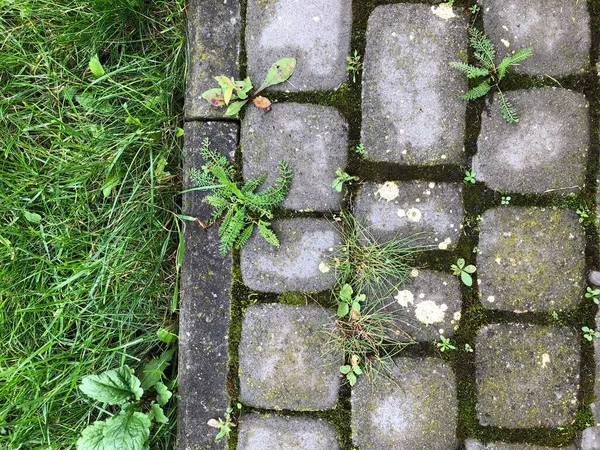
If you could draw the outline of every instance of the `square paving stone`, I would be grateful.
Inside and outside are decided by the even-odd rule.
[[[419,233],[419,241],[426,244],[438,246],[441,250],[453,247],[460,237],[463,217],[463,207],[461,197],[462,187],[456,184],[429,182],[422,181],[408,182],[389,181],[381,184],[368,183],[360,190],[355,205],[354,212],[357,217],[364,220],[369,230],[378,241],[388,241],[398,235],[406,237]]]
[[[574,329],[521,324],[495,324],[486,326],[479,331],[476,341],[476,379],[478,395],[476,408],[480,425],[508,428],[530,428],[541,427],[552,428],[571,424],[574,420],[578,408],[577,395],[578,391],[580,358],[579,349],[579,338]]]
[[[462,74],[450,67],[450,62],[466,60],[467,48],[466,19],[456,11],[458,16],[447,19],[440,17],[438,7],[420,4],[379,5],[372,13],[368,21],[366,50],[364,64],[362,102],[362,139],[370,159],[409,165],[460,164],[464,160],[463,136],[466,106],[460,97],[467,89],[467,80]]]
[[[364,378],[360,378],[352,391],[352,431],[354,444],[362,450],[414,450],[418,449],[437,450],[455,450],[457,446],[456,432],[457,416],[456,382],[449,364],[441,360],[430,358],[397,358],[391,372],[391,380],[383,376],[376,377],[372,383]]]
[[[495,45],[499,59],[524,47],[531,47],[534,55],[515,68],[511,68],[514,72],[536,75],[560,76],[575,72],[588,66],[591,42],[590,19],[586,2],[577,0],[478,0],[483,9],[484,29]]]
[[[477,258],[477,273],[482,304],[486,308],[518,312],[537,311],[560,311],[574,309],[581,300],[585,287],[585,240],[583,230],[575,213],[569,210],[546,208],[498,207],[485,212],[480,223],[479,254]]]
[[[249,0],[247,8],[246,45],[249,75],[257,87],[265,76],[270,66],[280,58],[295,57],[297,61],[295,72],[288,82],[268,89],[277,90],[302,91],[329,90],[335,89],[347,79],[346,59],[350,51],[351,17],[351,0]]]
[[[319,306],[290,306],[277,304],[249,305],[244,316],[239,351],[240,401],[248,406],[276,410],[322,410],[334,407],[336,403],[340,381],[339,368],[342,362],[342,355],[333,353],[331,348],[327,346],[327,337],[323,331],[325,327],[333,326],[334,317]]]
[[[405,282],[397,291],[393,293],[393,297],[385,299],[383,311],[393,316],[399,329],[404,331],[417,341],[425,341],[438,340],[441,334],[447,337],[453,334],[460,321],[462,304],[460,287],[458,278],[450,274],[428,270],[415,271],[414,276]]]
[[[478,141],[478,151],[473,160],[473,169],[476,173],[477,180],[485,182],[490,189],[522,193],[536,193],[555,192],[562,194],[580,190],[585,182],[585,167],[590,138],[589,109],[584,95],[564,89],[550,88],[528,90],[518,90],[505,94],[517,109],[520,119],[517,124],[509,124],[501,116],[498,110],[496,97],[493,105],[483,113],[481,131]]]
[[[558,447],[552,447],[540,446],[528,444],[522,444],[516,443],[512,444],[504,443],[500,442],[490,443],[486,445],[479,442],[473,439],[467,439],[465,442],[465,450],[562,450],[576,450],[576,447],[573,445],[566,447],[556,448]]]
[[[334,271],[327,266],[327,262],[335,247],[341,244],[341,239],[338,232],[331,223],[324,219],[299,218],[280,221],[275,221],[272,228],[280,240],[280,247],[276,248],[264,240],[256,230],[251,238],[241,251],[241,270],[244,283],[250,288],[258,291],[279,293],[289,291],[319,292],[331,288],[335,283],[336,279]]]
[[[282,204],[283,207],[296,210],[312,210],[324,212],[340,209],[343,194],[334,190],[331,186],[336,170],[345,168],[347,159],[347,138],[348,126],[344,118],[335,108],[307,104],[284,103],[274,105],[272,112],[266,113],[253,107],[248,110],[242,126],[241,141],[244,166],[244,178],[250,178],[266,173],[265,187],[271,185],[277,177],[279,161],[286,161],[294,171],[290,191]]]
[[[250,414],[242,416],[240,420],[237,450],[339,450],[335,427],[329,423],[319,419],[296,417],[288,417],[269,415]]]

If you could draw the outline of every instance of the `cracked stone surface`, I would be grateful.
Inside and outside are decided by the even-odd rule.
[[[515,72],[533,75],[549,75],[555,77],[569,74],[589,66],[589,55],[591,43],[590,20],[586,2],[575,0],[479,0],[483,10],[484,29],[495,45],[499,59],[524,47],[531,47],[534,55],[513,69]]]
[[[418,341],[427,341],[438,340],[441,334],[447,337],[451,336],[460,323],[462,303],[459,280],[451,274],[429,270],[419,270],[397,290],[393,293],[393,297],[386,298],[384,311],[394,317],[399,329],[406,331],[412,338]]]
[[[336,279],[334,271],[329,268],[327,263],[336,246],[341,244],[339,233],[326,219],[297,218],[273,222],[273,229],[280,241],[280,247],[276,248],[265,241],[256,230],[250,240],[241,250],[241,269],[244,282],[247,286],[258,291],[269,292],[301,291],[314,292],[322,291],[333,287]]]
[[[589,108],[585,98],[582,94],[564,89],[545,88],[540,89],[512,91],[506,94],[517,110],[520,118],[518,124],[509,124],[501,116],[495,104],[483,113],[481,131],[478,141],[478,151],[473,160],[473,167],[478,181],[484,181],[490,189],[530,194],[539,194],[550,192],[564,194],[581,190],[585,181],[585,168],[590,135],[589,122]]]
[[[364,378],[360,378],[352,391],[352,420],[353,442],[362,450],[411,450],[420,449],[455,450],[457,446],[455,431],[457,420],[456,384],[454,375],[448,363],[438,359],[428,358],[397,358],[391,372],[391,378],[394,382],[384,377],[376,377],[372,385]]]
[[[556,447],[550,447],[533,445],[527,444],[514,444],[504,443],[500,442],[490,443],[486,445],[473,439],[467,439],[465,442],[465,450],[562,450],[577,450],[574,444],[570,446],[558,448]]]
[[[246,405],[259,408],[279,410],[321,410],[333,408],[337,402],[340,381],[339,374],[339,367],[342,361],[342,355],[333,353],[331,348],[327,346],[327,336],[322,332],[324,327],[332,324],[333,316],[324,309],[314,306],[291,306],[274,304],[252,305],[247,308],[243,322],[239,351],[240,401]]]
[[[241,416],[239,427],[237,450],[338,450],[339,446],[336,437],[335,427],[331,424],[322,420],[298,417],[288,417],[273,415],[250,414]]]
[[[401,182],[389,181],[384,183],[366,183],[357,196],[354,212],[357,217],[364,220],[366,225],[375,238],[380,241],[388,241],[397,236],[407,237],[417,235],[419,243],[436,246],[440,249],[446,249],[454,247],[460,236],[463,216],[463,208],[461,198],[462,187],[456,184],[420,181],[412,182]]]
[[[249,75],[254,82],[258,86],[272,64],[280,58],[295,57],[297,61],[296,70],[288,82],[269,89],[296,91],[333,90],[347,79],[346,58],[350,52],[351,16],[351,0],[249,0],[247,8],[246,43]]]
[[[494,324],[483,327],[478,333],[476,343],[477,416],[481,425],[508,428],[516,428],[555,427],[568,425],[573,422],[578,407],[577,402],[580,360],[579,347],[579,337],[572,328],[560,327],[551,327],[514,323],[510,324]]]
[[[267,178],[264,185],[270,186],[278,176],[278,166],[280,161],[286,161],[294,171],[290,191],[281,206],[295,210],[311,210],[324,212],[340,209],[343,193],[334,191],[331,186],[337,168],[345,169],[347,157],[347,138],[348,126],[344,118],[335,108],[315,105],[290,103],[273,104],[272,112],[266,113],[255,108],[249,108],[242,124],[241,141],[244,165],[244,178],[253,178],[266,172]]]
[[[466,104],[460,98],[467,88],[467,82],[464,76],[449,66],[450,62],[465,60],[467,47],[466,20],[462,15],[447,20],[434,13],[435,8],[429,5],[409,4],[377,6],[369,18],[367,30],[367,44],[364,63],[362,102],[362,140],[367,149],[369,159],[411,165],[460,164],[464,159],[463,140]]]
[[[557,311],[574,309],[579,304],[585,289],[585,240],[583,230],[575,213],[569,210],[545,208],[499,207],[488,210],[484,213],[480,223],[479,255],[477,257],[477,274],[482,303],[485,308],[518,312],[537,311]]]

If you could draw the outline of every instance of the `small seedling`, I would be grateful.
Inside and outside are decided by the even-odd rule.
[[[480,6],[475,4],[470,7],[469,8],[469,12],[470,10],[471,14],[477,14],[480,10]]]
[[[584,333],[584,338],[591,342],[594,338],[600,338],[600,331],[596,331],[586,326],[582,327],[582,329]]]
[[[505,205],[505,206],[510,204],[511,198],[510,196],[502,196],[501,199],[501,205]]]
[[[466,170],[465,172],[464,183],[466,184],[470,183],[473,184],[476,182],[475,178],[476,174],[477,173],[471,170]]]
[[[456,263],[451,265],[451,270],[453,271],[453,275],[460,276],[461,280],[466,286],[471,287],[473,283],[471,274],[476,271],[476,267],[473,265],[465,265],[466,263],[463,258],[459,258]]]
[[[346,58],[348,64],[346,68],[347,71],[352,74],[353,82],[356,83],[356,77],[360,72],[362,68],[362,62],[360,61],[361,57],[356,49],[353,54],[353,55]]]
[[[363,155],[367,152],[366,151],[365,147],[363,143],[361,143],[356,146],[355,151],[357,153]]]
[[[499,87],[500,82],[504,79],[509,68],[529,58],[533,53],[531,48],[524,48],[511,55],[506,56],[497,66],[495,62],[496,54],[493,44],[490,39],[481,31],[475,28],[469,28],[470,44],[474,51],[474,55],[478,62],[477,66],[462,62],[455,62],[451,63],[452,67],[464,73],[468,79],[480,80],[478,84],[463,95],[462,99],[466,101],[473,100],[486,95],[492,90],[498,91],[500,113],[506,122],[511,123],[517,123],[519,120],[516,109]]]
[[[553,319],[553,320],[558,321],[559,319],[559,315],[557,311],[552,311],[551,315]]]
[[[589,287],[587,287],[585,295],[586,298],[592,298],[594,303],[598,305],[600,305],[600,299],[597,297],[600,296],[600,289],[593,289]]]
[[[216,435],[215,440],[218,441],[224,437],[228,437],[232,430],[236,425],[233,416],[234,411],[232,407],[227,407],[225,414],[225,418],[224,420],[220,418],[216,419],[211,419],[206,423],[210,426],[219,430],[218,434]],[[242,406],[240,403],[236,403],[236,409],[241,410]]]
[[[251,100],[257,108],[261,109],[267,112],[271,110],[271,102],[265,97],[257,95],[267,88],[284,82],[290,78],[295,70],[296,62],[295,58],[282,58],[273,64],[268,71],[266,76],[258,89],[252,94],[249,93],[254,87],[249,77],[241,81],[236,81],[233,77],[221,76],[214,77],[220,87],[204,91],[201,96],[212,106],[217,107],[229,106],[223,116],[234,116]]]
[[[338,168],[336,171],[336,177],[331,185],[337,192],[341,192],[343,187],[343,183],[349,183],[354,180],[358,180],[359,178],[355,176],[351,176],[347,173]]]
[[[352,310],[351,318],[355,318],[360,315],[361,307],[360,302],[364,302],[366,298],[366,294],[360,294],[352,298],[353,290],[349,284],[345,284],[341,289],[339,293],[337,315],[340,317],[345,317]]]
[[[590,215],[590,210],[585,206],[580,206],[576,211],[576,213],[579,217],[579,223],[582,223],[588,219],[589,219]]]
[[[361,375],[363,372],[359,366],[360,358],[356,355],[352,355],[350,360],[350,364],[341,366],[340,369],[341,374],[346,378],[351,386],[354,386],[357,380],[357,376]]]
[[[442,335],[440,335],[440,342],[436,342],[436,346],[438,347],[441,352],[456,350],[455,346],[451,344],[450,338],[446,338]]]
[[[474,350],[473,349],[467,342],[464,347],[465,352],[469,353],[473,353]]]

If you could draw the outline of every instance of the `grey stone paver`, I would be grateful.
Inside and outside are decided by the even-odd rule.
[[[517,72],[533,75],[549,75],[555,77],[572,73],[589,66],[589,55],[591,43],[590,19],[586,3],[578,0],[480,0],[483,11],[485,33],[489,35],[498,50],[498,58],[503,57],[507,54],[525,47],[531,47],[534,55],[514,69]]]
[[[269,244],[256,232],[241,250],[241,269],[244,282],[247,286],[258,291],[269,292],[301,291],[314,292],[322,291],[331,288],[335,283],[335,274],[328,264],[329,259],[335,247],[341,244],[339,233],[330,222],[324,219],[297,218],[273,222],[273,229],[280,241],[280,247],[277,248]]]
[[[577,450],[600,450],[600,427],[597,423],[596,426],[587,428],[581,432],[578,436],[577,443]]]
[[[247,10],[246,45],[249,74],[257,86],[265,76],[269,67],[277,60],[284,57],[295,57],[297,61],[295,73],[288,83],[274,86],[273,90],[309,91],[334,89],[346,80],[346,59],[350,51],[351,17],[351,0],[312,0],[308,2],[304,0],[249,0]]]
[[[178,405],[178,441],[180,450],[203,448],[224,449],[225,443],[214,443],[214,430],[206,426],[198,426],[217,416],[229,406],[230,400],[226,390],[228,351],[229,304],[232,278],[232,259],[229,255],[224,257],[219,254],[219,239],[216,226],[203,231],[195,222],[187,222],[184,229],[185,249],[181,275],[181,306],[179,324],[179,352],[178,387],[181,398]],[[184,165],[184,188],[193,187],[189,177],[190,167],[199,168],[203,162],[198,151],[204,137],[209,137],[212,143],[226,155],[231,156],[237,145],[238,124],[223,122],[194,122],[185,124]],[[206,222],[211,213],[211,208],[201,200],[206,194],[198,190],[183,194],[183,212]]]
[[[568,450],[576,450],[575,445],[571,445],[567,447],[563,447],[559,448],[553,447],[542,446],[527,444],[516,444],[504,443],[500,442],[490,443],[486,445],[473,439],[467,439],[465,442],[465,450],[561,450],[559,449]]]
[[[278,173],[277,169],[279,161],[286,161],[294,171],[290,191],[282,204],[283,207],[296,210],[312,210],[325,212],[340,209],[343,194],[335,191],[331,186],[337,168],[345,169],[347,157],[347,136],[348,126],[344,118],[335,108],[307,104],[284,103],[275,105],[269,114],[252,107],[248,110],[242,126],[241,141],[244,163],[244,177],[248,178],[267,173],[266,186],[274,182]]]
[[[242,331],[239,349],[240,401],[246,405],[254,407],[278,410],[322,410],[334,407],[337,402],[338,390],[340,382],[339,367],[342,361],[342,355],[333,353],[333,349],[327,345],[327,337],[323,332],[323,327],[333,323],[333,315],[318,306],[291,306],[274,304],[248,306],[242,325]]]
[[[585,98],[582,94],[564,89],[550,88],[512,91],[506,94],[518,111],[520,119],[519,124],[509,124],[501,117],[496,105],[483,112],[481,131],[478,141],[478,151],[473,160],[473,168],[479,181],[484,181],[489,188],[512,192],[541,194],[547,192],[555,192],[563,194],[582,189],[585,181],[585,168],[587,151],[589,146],[589,109]]]
[[[368,20],[367,41],[364,65],[362,104],[362,138],[370,159],[410,165],[458,164],[464,160],[463,138],[466,104],[459,98],[467,89],[466,78],[449,66],[450,62],[465,59],[467,46],[466,21],[463,15],[447,20],[434,14],[434,6],[420,4],[395,4],[376,7]]]
[[[386,299],[384,311],[394,317],[399,328],[405,331],[414,339],[418,341],[425,341],[438,340],[441,334],[447,337],[452,335],[460,322],[462,302],[458,278],[450,274],[428,270],[418,270],[416,275],[405,282],[398,290],[393,293],[393,297]]]
[[[413,450],[417,449],[440,450],[454,450],[458,447],[455,432],[457,421],[457,406],[455,377],[448,363],[441,360],[430,358],[397,358],[391,373],[392,381],[383,376],[375,378],[372,385],[364,378],[359,379],[352,392],[352,420],[353,442],[362,450]]]
[[[339,450],[335,429],[331,424],[321,420],[308,418],[252,414],[242,416],[240,422],[237,450]]]
[[[191,0],[187,6],[189,50],[189,61],[186,85],[184,114],[187,119],[196,118],[221,118],[226,109],[213,107],[200,96],[205,91],[219,86],[212,77],[222,75],[239,78],[240,31],[241,25],[240,3],[236,1],[208,0]]]
[[[460,237],[463,217],[463,207],[461,199],[462,186],[455,184],[422,181],[410,182],[389,181],[384,183],[366,183],[357,196],[354,212],[357,217],[364,220],[366,225],[375,238],[381,241],[388,241],[397,235],[406,237],[419,234],[419,242],[429,245],[434,245],[441,249],[448,249],[454,247]]]
[[[479,253],[476,264],[482,303],[485,308],[519,312],[532,311],[556,311],[573,309],[578,305],[585,288],[585,240],[582,228],[575,213],[568,210],[547,208],[499,207],[485,212],[480,223]]]
[[[579,349],[579,336],[570,328],[512,324],[494,324],[483,327],[477,335],[476,348],[477,415],[481,425],[508,428],[558,427],[571,424],[574,420],[578,405],[577,400],[580,358]]]

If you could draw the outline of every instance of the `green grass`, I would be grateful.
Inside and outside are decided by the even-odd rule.
[[[127,364],[138,368],[165,348],[155,336],[157,328],[174,324],[177,232],[174,214],[180,181],[180,138],[176,137],[176,126],[180,126],[185,62],[184,0],[0,0],[0,343],[0,449],[71,449],[85,424],[107,416],[111,412],[88,400],[76,387],[83,376]],[[175,401],[169,404],[170,424],[152,429],[151,449],[174,449]],[[87,68],[91,56],[98,54],[107,75],[96,79]],[[168,376],[177,373],[171,366]]]

